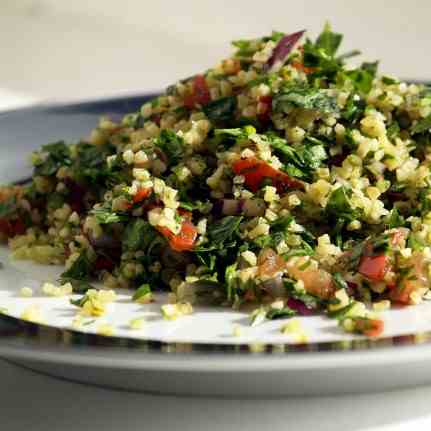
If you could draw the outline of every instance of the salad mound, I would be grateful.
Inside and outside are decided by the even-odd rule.
[[[154,290],[169,290],[171,303],[202,303],[254,308],[252,322],[321,312],[338,319],[345,330],[375,337],[383,331],[383,322],[376,312],[390,308],[392,304],[417,304],[429,296],[431,251],[431,90],[423,85],[409,84],[377,73],[377,61],[348,68],[346,61],[359,52],[339,53],[342,36],[326,25],[315,41],[305,38],[304,31],[287,34],[276,32],[263,38],[233,41],[234,54],[210,69],[169,87],[164,94],[144,103],[140,111],[125,116],[118,124],[104,117],[88,138],[72,144],[61,141],[47,144],[31,156],[35,174],[26,186],[7,186],[0,188],[0,231],[17,259],[31,259],[44,264],[65,264],[62,283],[71,283],[74,292],[95,294],[90,282],[97,278],[110,288],[135,288],[134,300],[151,301]]]

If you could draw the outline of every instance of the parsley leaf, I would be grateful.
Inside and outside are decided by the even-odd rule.
[[[90,214],[94,215],[96,219],[99,224],[105,224],[116,223],[127,220],[128,219],[127,215],[123,214],[118,214],[106,208],[101,207],[103,208],[94,208],[94,209],[90,211]]]
[[[183,157],[184,153],[184,139],[171,130],[163,129],[158,137],[155,141],[155,145],[161,149],[165,154],[169,160],[170,164],[176,164]]]
[[[390,229],[404,226],[405,224],[405,218],[401,215],[399,213],[397,209],[398,208],[393,208],[391,211],[387,220],[388,229]]]
[[[335,98],[329,95],[326,90],[300,85],[292,86],[284,86],[278,94],[273,97],[273,110],[276,112],[281,112],[288,113],[295,108],[301,108],[307,110],[311,110],[318,111],[322,113],[335,113],[339,110]]]
[[[237,231],[242,220],[242,216],[226,216],[220,220],[210,225],[207,230],[207,234],[211,244],[217,248],[221,248],[225,242],[231,240],[234,235]]]
[[[327,159],[327,154],[323,145],[319,143],[315,145],[310,141],[306,139],[304,144],[293,147],[287,143],[284,139],[274,136],[269,136],[269,143],[274,149],[276,154],[285,165],[285,169],[289,175],[310,180],[314,171],[321,166],[322,162]]]
[[[335,272],[332,277],[332,278],[337,289],[347,289],[348,287],[347,283],[339,272]]]
[[[66,145],[64,141],[60,141],[53,143],[42,146],[42,154],[47,154],[43,162],[35,166],[35,174],[43,176],[50,176],[56,173],[58,169],[62,166],[70,166],[71,162],[70,155],[70,149],[68,145]]]
[[[69,282],[72,284],[74,292],[84,292],[92,288],[93,288],[88,282],[92,270],[91,263],[88,258],[85,252],[82,252],[69,269],[61,274],[60,279],[62,283]]]
[[[216,123],[227,122],[233,119],[237,104],[236,96],[228,96],[210,102],[203,107],[203,110],[208,118],[212,121]]]
[[[343,76],[351,81],[354,87],[354,89],[360,93],[365,95],[369,93],[371,89],[373,80],[376,75],[377,70],[378,62],[372,63],[363,63],[360,68],[358,68],[344,72]]]
[[[0,218],[6,218],[12,215],[16,212],[17,207],[16,206],[16,200],[15,196],[13,196],[2,202],[0,202]]]
[[[429,131],[431,128],[431,114],[426,117],[420,120],[412,127],[411,132],[413,134],[423,133]]]
[[[342,186],[332,192],[329,198],[326,208],[327,212],[338,219],[342,218],[343,219],[349,221],[355,220],[359,215],[359,211],[352,207],[349,199],[351,191]]]
[[[123,242],[123,246],[125,250],[132,251],[142,250],[147,248],[154,238],[158,235],[154,228],[147,222],[142,219],[137,218],[137,219],[131,221],[127,226],[124,233]]]
[[[273,320],[278,319],[292,317],[298,314],[297,313],[296,311],[286,306],[284,308],[280,309],[271,308],[266,314],[266,318],[269,320]]]
[[[330,25],[326,23],[323,30],[318,37],[315,43],[315,48],[323,50],[324,54],[330,57],[334,57],[343,39],[343,35],[339,33],[332,32]]]

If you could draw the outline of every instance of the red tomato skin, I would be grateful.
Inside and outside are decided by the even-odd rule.
[[[388,257],[385,255],[379,255],[375,256],[362,256],[358,270],[359,274],[360,273],[367,278],[374,281],[382,281],[385,275],[388,270]]]
[[[209,89],[204,76],[202,75],[197,75],[193,78],[192,85],[192,93],[184,97],[184,104],[187,108],[192,109],[199,105],[203,106],[209,103],[211,99]]]
[[[294,189],[303,188],[302,182],[292,178],[287,174],[272,167],[266,162],[253,157],[244,159],[240,159],[233,163],[232,168],[236,175],[243,175],[245,178],[245,184],[252,192],[256,192],[265,178],[271,179],[273,186],[275,186],[280,193],[288,189]]]
[[[356,323],[358,331],[363,334],[370,337],[376,337],[381,335],[384,329],[384,322],[380,319],[362,320],[358,319]]]
[[[144,200],[151,195],[152,191],[152,188],[142,188],[138,190],[138,191],[133,197],[133,203],[138,203]]]
[[[260,96],[259,100],[260,108],[261,106],[260,111],[258,114],[258,118],[262,123],[266,123],[269,122],[272,111],[272,96],[268,95],[269,96]]]
[[[181,252],[185,251],[189,251],[193,249],[197,236],[197,230],[195,226],[188,220],[184,220],[181,226],[181,230],[178,234],[174,234],[171,230],[166,227],[158,226],[157,229],[168,241],[170,247],[175,251]]]
[[[7,238],[11,238],[17,235],[21,235],[25,233],[26,229],[26,227],[23,221],[19,219],[15,220],[0,219],[0,232],[4,234]]]

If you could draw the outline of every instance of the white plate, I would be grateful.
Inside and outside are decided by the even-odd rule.
[[[373,340],[343,333],[334,321],[321,316],[299,318],[310,342],[298,345],[294,337],[279,332],[283,321],[272,321],[250,328],[247,314],[231,310],[197,307],[194,314],[172,321],[162,320],[159,307],[165,300],[161,294],[153,305],[139,305],[131,301],[131,292],[123,291],[107,315],[86,326],[81,333],[72,329],[71,323],[76,311],[67,298],[51,298],[42,294],[40,288],[43,281],[56,279],[62,268],[42,266],[10,259],[7,249],[3,246],[0,250],[0,261],[4,263],[0,273],[0,307],[6,309],[7,316],[0,318],[0,355],[40,371],[84,382],[121,388],[164,393],[257,396],[275,396],[283,394],[316,394],[378,390],[431,382],[431,303],[384,312],[385,330],[383,337]],[[98,116],[107,112],[117,116],[134,109],[143,102],[143,96],[65,106],[39,107],[0,115],[0,179],[4,181],[17,180],[29,174],[24,162],[26,153],[43,143],[63,137],[76,138],[87,134]],[[19,320],[23,312],[29,305],[39,305],[45,323],[40,325]],[[127,326],[133,317],[144,317],[147,322],[142,331],[132,331]],[[111,324],[115,332],[113,338],[96,335],[101,323]],[[22,287],[32,287],[35,293],[34,297],[24,298],[18,294]],[[243,335],[234,338],[233,329],[236,324],[242,328]]]

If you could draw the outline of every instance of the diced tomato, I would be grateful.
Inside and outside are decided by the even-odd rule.
[[[306,73],[304,74],[309,74],[314,72],[316,69],[312,67],[305,67],[303,63],[296,61],[292,62],[290,65],[299,71]]]
[[[356,331],[370,337],[376,337],[381,335],[384,329],[384,322],[380,319],[370,319],[357,318],[355,321],[355,327]]]
[[[389,260],[388,256],[384,255],[378,255],[376,256],[362,256],[358,270],[359,274],[360,273],[369,279],[375,281],[382,281],[385,275],[389,269]]]
[[[250,302],[252,302],[256,300],[256,296],[254,291],[251,289],[247,289],[244,295],[244,300]]]
[[[282,273],[286,266],[286,261],[271,248],[264,248],[260,253],[257,260],[258,268],[258,275],[265,277],[273,277],[278,273]]]
[[[188,220],[184,220],[182,223],[180,232],[178,234],[174,234],[171,230],[166,227],[158,226],[157,229],[168,241],[171,248],[176,251],[180,252],[185,251],[189,251],[193,249],[197,236],[197,230],[195,226]]]
[[[202,75],[197,75],[193,78],[192,87],[192,93],[184,97],[184,104],[187,108],[192,109],[198,105],[204,106],[211,101],[209,89],[204,76]]]
[[[396,286],[390,290],[389,296],[392,301],[405,305],[410,304],[410,297],[411,293],[415,290],[413,284],[409,283],[403,283],[403,284]]]
[[[192,215],[191,211],[187,210],[183,208],[178,208],[177,210],[178,212],[181,216],[189,221],[191,221],[192,217]]]
[[[243,175],[245,178],[245,184],[251,191],[256,192],[259,188],[266,177],[271,180],[273,186],[275,186],[279,192],[288,189],[303,188],[303,184],[298,180],[292,178],[287,174],[272,167],[267,163],[252,156],[251,158],[241,159],[233,163],[232,168],[236,175]]]
[[[259,99],[258,119],[262,122],[265,123],[269,121],[272,110],[272,96],[268,95],[269,96],[261,96]]]
[[[151,195],[152,191],[152,188],[150,187],[148,188],[143,188],[139,189],[137,193],[133,196],[133,203],[136,203],[134,204],[141,202]]]
[[[150,117],[151,121],[152,121],[158,125],[156,126],[160,126],[161,116],[160,114],[155,114]]]
[[[21,235],[25,233],[26,229],[26,227],[24,223],[20,219],[14,220],[12,220],[0,219],[0,232],[4,235],[9,238],[11,238],[17,235]]]

